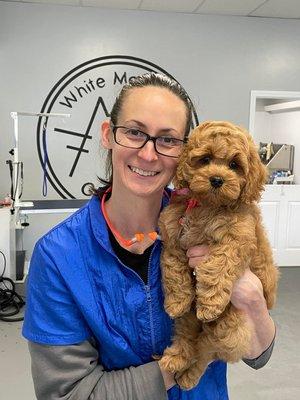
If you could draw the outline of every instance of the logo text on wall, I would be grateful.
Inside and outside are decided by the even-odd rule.
[[[85,189],[88,183],[92,182],[97,184],[97,176],[104,177],[104,165],[105,153],[101,152],[100,145],[100,129],[101,121],[110,116],[110,111],[115,98],[124,84],[128,82],[130,78],[148,72],[158,72],[169,76],[174,79],[168,72],[151,62],[136,57],[115,55],[100,57],[86,62],[73,69],[63,76],[51,90],[43,104],[41,112],[46,113],[69,113],[72,117],[61,121],[55,118],[44,121],[40,118],[37,127],[37,148],[40,161],[46,172],[47,180],[60,197],[64,199],[84,198],[87,194]],[[198,119],[194,110],[193,117],[194,126],[198,124]]]

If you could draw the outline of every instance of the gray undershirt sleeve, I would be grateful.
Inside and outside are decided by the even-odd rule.
[[[88,340],[76,345],[55,346],[45,345],[29,342],[29,350],[31,355],[32,369],[32,374],[37,400],[134,400],[167,400],[167,394],[161,372],[157,362],[154,361],[138,367],[134,367],[108,372],[98,363],[98,351]]]
[[[86,340],[80,344],[60,346],[45,345],[29,342],[29,349],[31,357],[32,374],[36,396],[38,400],[133,400],[167,400],[167,394],[164,383],[158,364],[154,361],[138,367],[134,367],[108,372],[98,363],[98,352],[91,341]],[[242,359],[246,364],[255,369],[262,368],[269,360],[273,350],[275,337],[269,347],[256,359]]]
[[[254,369],[259,369],[265,366],[269,360],[272,354],[274,346],[275,340],[275,336],[271,344],[270,345],[261,355],[254,359],[248,359],[244,358],[243,361],[249,366]]]

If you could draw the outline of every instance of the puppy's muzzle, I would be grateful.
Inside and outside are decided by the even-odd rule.
[[[215,176],[214,177],[210,177],[210,182],[212,187],[214,188],[218,188],[222,186],[224,182],[224,181],[221,177]]]

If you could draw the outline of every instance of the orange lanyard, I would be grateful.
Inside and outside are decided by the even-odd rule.
[[[134,244],[134,243],[143,241],[145,237],[145,233],[137,233],[130,239],[125,239],[113,226],[111,222],[108,217],[105,207],[105,200],[106,198],[108,193],[112,191],[110,186],[104,193],[102,197],[101,204],[101,209],[105,220],[109,228],[114,235],[116,237],[120,244],[124,245],[125,247],[129,247]],[[151,231],[146,234],[153,242],[157,239],[161,239],[160,235],[155,231]],[[168,195],[166,191],[164,193]]]

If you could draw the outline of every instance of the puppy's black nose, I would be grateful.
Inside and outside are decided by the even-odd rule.
[[[215,176],[210,178],[211,186],[215,188],[218,188],[222,186],[224,182],[222,178],[217,176]]]

